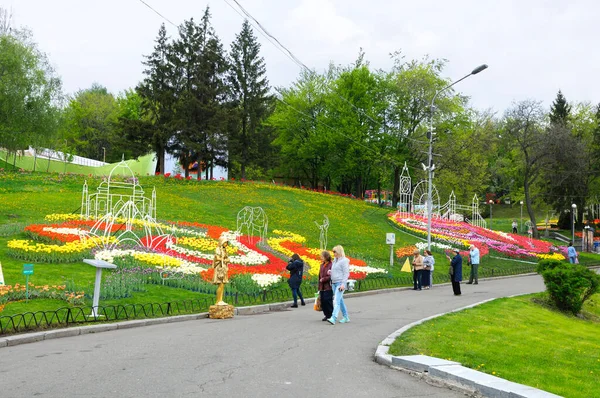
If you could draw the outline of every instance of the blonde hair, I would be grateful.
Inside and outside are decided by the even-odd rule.
[[[344,248],[340,245],[336,245],[338,246],[333,247],[332,251],[339,253],[341,258],[345,257],[345,255]]]

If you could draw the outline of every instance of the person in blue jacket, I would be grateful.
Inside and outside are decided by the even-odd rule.
[[[450,273],[450,277],[452,284],[453,291],[455,296],[461,295],[460,283],[462,280],[462,257],[460,256],[459,249],[454,249],[455,256],[450,260],[450,267],[449,271]]]
[[[569,260],[570,263],[572,264],[576,263],[577,259],[577,252],[574,246],[573,247],[573,242],[569,242],[567,253]]]
[[[304,268],[304,263],[298,254],[294,253],[291,258],[286,268],[290,273],[290,277],[288,283],[292,291],[294,303],[289,307],[294,308],[298,308],[297,299],[299,297],[301,301],[301,305],[304,306],[305,302],[302,294],[300,288],[302,281],[303,272]]]

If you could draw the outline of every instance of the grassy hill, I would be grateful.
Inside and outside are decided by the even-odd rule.
[[[281,230],[293,232],[306,238],[305,246],[318,249],[320,231],[315,222],[322,224],[324,214],[329,218],[328,248],[341,243],[349,256],[366,261],[369,266],[389,269],[390,248],[385,242],[386,233],[396,232],[396,248],[407,246],[423,240],[395,229],[385,216],[391,211],[355,199],[266,183],[186,180],[156,176],[143,176],[138,178],[148,197],[156,188],[157,206],[157,219],[165,221],[186,221],[224,227],[235,231],[237,214],[245,206],[262,207],[268,218],[268,231]],[[22,274],[23,262],[7,256],[7,242],[12,239],[26,237],[22,230],[27,224],[44,222],[45,215],[60,213],[80,213],[82,185],[87,181],[90,193],[94,193],[102,179],[96,176],[67,175],[38,173],[0,172],[0,256],[6,284],[24,283],[25,278]],[[35,264],[35,273],[31,280],[35,284],[63,285],[71,282],[89,292],[93,287],[94,269],[82,263]],[[198,297],[198,293],[189,290],[153,285],[143,292],[138,292],[126,299],[104,301],[105,304],[129,303],[166,302],[172,300]],[[35,300],[29,303],[9,303],[0,316],[30,310],[53,309],[58,305],[50,300]],[[486,258],[482,262],[483,272],[492,270],[512,273],[524,264],[506,259]],[[446,261],[442,254],[436,254],[439,278],[444,276]],[[400,261],[396,259],[389,275],[395,276],[408,275],[400,272]],[[287,294],[287,285],[281,287]]]

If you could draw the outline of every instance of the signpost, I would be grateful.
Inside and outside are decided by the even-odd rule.
[[[26,303],[28,300],[28,293],[29,277],[31,274],[32,276],[34,272],[33,268],[33,264],[24,264],[23,267],[23,273],[26,277]]]
[[[386,244],[390,245],[390,267],[393,266],[393,255],[394,253],[393,248],[395,244],[395,234],[393,233],[386,233]]]
[[[83,262],[91,265],[96,267],[96,274],[93,299],[92,312],[93,313],[88,316],[96,318],[98,317],[98,307],[100,292],[101,281],[102,271],[103,268],[113,269],[117,268],[117,266],[102,260],[90,259],[84,259]]]

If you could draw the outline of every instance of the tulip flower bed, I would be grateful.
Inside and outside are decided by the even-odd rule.
[[[74,292],[67,289],[65,285],[45,285],[39,286],[29,282],[28,290],[26,284],[17,284],[13,285],[0,285],[0,311],[2,311],[3,307],[9,302],[25,301],[27,299],[33,299],[42,298],[63,300],[74,305],[78,305],[83,303],[84,294],[82,291]]]
[[[497,254],[509,258],[534,260],[543,259],[552,259],[565,260],[566,247],[555,247],[549,242],[533,239],[518,235],[477,227],[464,222],[460,222],[437,219],[432,219],[431,236],[439,244],[446,244],[445,250],[454,247],[467,251],[470,244],[475,245],[480,251],[480,256],[486,256],[492,251]],[[416,215],[411,215],[410,217],[402,216],[398,213],[392,213],[388,217],[397,226],[410,233],[422,236],[427,236],[427,219]],[[407,255],[403,249],[398,249],[397,254]]]
[[[25,230],[30,239],[14,239],[9,241],[7,253],[14,258],[32,262],[59,263],[78,262],[89,256],[110,262],[120,259],[126,259],[128,263],[144,268],[154,269],[158,272],[167,271],[171,274],[200,275],[204,281],[210,282],[214,276],[211,266],[218,239],[223,235],[229,243],[228,254],[231,263],[229,267],[229,277],[234,278],[239,275],[251,275],[251,279],[258,287],[265,288],[280,282],[289,276],[284,259],[297,252],[308,266],[307,279],[318,275],[320,264],[320,250],[303,246],[305,238],[292,232],[275,230],[272,237],[267,240],[270,250],[260,249],[258,237],[241,236],[226,228],[191,222],[161,223],[151,225],[173,233],[165,239],[149,236],[140,238],[140,245],[136,247],[115,245],[116,238],[113,234],[119,231],[122,226],[117,219],[114,224],[105,224],[95,225],[94,220],[83,220],[70,215],[51,214],[45,218],[52,224],[35,224],[27,226]],[[350,277],[354,279],[364,279],[369,273],[381,273],[388,272],[383,269],[368,267],[365,262],[354,258],[349,258],[351,265]],[[137,221],[132,232],[141,234],[144,229],[144,222]],[[91,231],[94,226],[96,234],[91,235]]]

